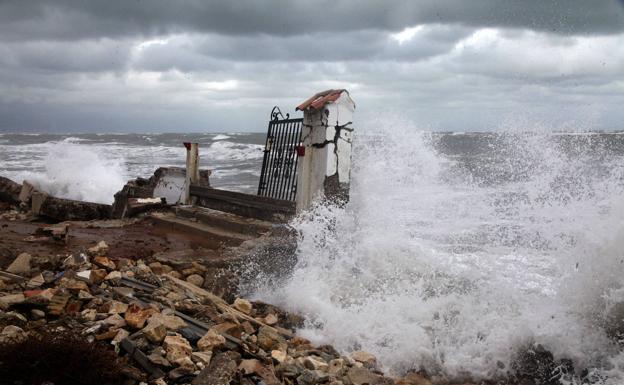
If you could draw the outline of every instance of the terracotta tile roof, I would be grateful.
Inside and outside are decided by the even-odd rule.
[[[296,107],[296,110],[317,109],[322,108],[325,104],[333,102],[337,100],[343,92],[349,92],[344,89],[331,89],[325,91],[319,92]]]

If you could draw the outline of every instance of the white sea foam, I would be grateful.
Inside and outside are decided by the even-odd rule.
[[[221,134],[216,134],[212,139],[216,141],[221,140],[230,139],[231,137],[232,136]]]
[[[624,168],[621,158],[609,161],[597,170],[595,153],[579,153],[569,158],[549,135],[539,133],[507,135],[492,149],[499,160],[489,163],[497,183],[482,183],[455,162],[434,151],[430,137],[403,123],[382,130],[379,136],[357,140],[350,201],[344,209],[319,205],[293,223],[302,236],[297,251],[298,263],[291,277],[281,285],[258,288],[256,296],[302,313],[308,320],[300,333],[318,343],[331,343],[344,352],[362,348],[378,355],[388,372],[400,372],[413,368],[454,378],[490,378],[508,373],[517,351],[536,342],[553,352],[556,358],[571,358],[578,369],[595,368],[613,384],[622,383],[624,357],[602,327],[610,303],[624,300],[622,253],[624,246],[622,187]]]
[[[126,173],[123,158],[111,156],[110,151],[102,147],[78,144],[79,140],[68,138],[62,141],[26,146],[28,155],[32,157],[33,147],[39,148],[41,159],[33,159],[33,166],[38,165],[39,170],[25,170],[24,162],[18,159],[23,169],[7,175],[19,182],[27,180],[33,183],[42,190],[55,196],[79,200],[112,204],[114,193],[121,189],[126,181]]]
[[[247,161],[263,158],[262,145],[253,144],[239,143],[221,140],[213,143],[208,148],[200,148],[200,157],[208,162],[213,161]]]

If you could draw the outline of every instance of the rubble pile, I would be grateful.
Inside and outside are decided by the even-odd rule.
[[[0,350],[41,333],[71,330],[93,345],[107,345],[126,360],[122,371],[124,384],[159,384],[226,385],[230,384],[365,385],[389,384],[426,385],[432,383],[425,377],[414,372],[401,379],[392,379],[383,375],[374,355],[363,351],[342,355],[330,346],[315,347],[306,339],[295,336],[293,331],[304,322],[299,316],[286,313],[271,305],[239,298],[230,303],[201,287],[204,280],[205,267],[198,262],[179,268],[162,262],[124,259],[114,260],[108,257],[108,245],[103,241],[83,252],[56,258],[44,258],[22,253],[0,274]]]

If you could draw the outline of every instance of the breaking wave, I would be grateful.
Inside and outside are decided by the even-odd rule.
[[[425,369],[430,373],[451,379],[482,379],[509,375],[517,353],[524,347],[541,344],[559,359],[571,359],[578,373],[586,367],[607,378],[606,383],[623,383],[624,356],[605,328],[610,310],[624,299],[624,226],[624,160],[621,153],[611,151],[603,137],[588,135],[559,136],[538,132],[457,136],[423,133],[401,122],[374,135],[359,134],[354,149],[354,166],[350,202],[343,208],[319,205],[293,222],[301,236],[297,252],[298,262],[291,277],[277,286],[259,288],[256,296],[303,314],[308,321],[300,333],[317,343],[329,343],[346,352],[362,348],[377,354],[387,371],[398,373],[411,369]]]
[[[85,201],[109,204],[113,202],[115,193],[122,188],[127,179],[124,160],[111,154],[103,147],[79,144],[84,140],[77,138],[68,138],[62,141],[27,146],[28,156],[33,156],[35,146],[38,150],[39,159],[31,159],[32,165],[39,170],[20,170],[7,175],[20,183],[24,180],[31,182],[42,190],[54,196]],[[25,165],[24,160],[18,160],[23,167]],[[11,151],[18,151],[14,147]]]

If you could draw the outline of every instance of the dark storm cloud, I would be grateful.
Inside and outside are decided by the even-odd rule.
[[[267,35],[251,36],[231,36],[215,34],[171,37],[164,43],[156,43],[145,47],[137,55],[134,67],[152,71],[165,71],[171,69],[177,69],[183,71],[219,70],[229,67],[231,63],[280,61],[285,62],[340,62],[365,61],[415,61],[445,53],[451,50],[459,40],[470,35],[474,30],[458,27],[454,28],[442,25],[433,25],[421,29],[416,37],[401,43],[386,34],[371,30],[347,32],[338,35],[326,32],[296,36],[279,37]]]
[[[312,93],[329,88],[348,88],[357,102],[360,122],[379,115],[379,111],[389,107],[426,128],[455,129],[497,129],[501,121],[514,114],[550,111],[554,120],[582,116],[590,107],[599,117],[598,128],[613,128],[624,119],[620,108],[624,101],[624,20],[622,2],[605,0],[405,0],[262,1],[138,0],[80,1],[0,0],[0,130],[67,131],[229,131],[262,129],[271,106],[278,104],[288,111]]]
[[[374,29],[390,31],[397,31],[410,26],[433,23],[459,24],[471,27],[498,27],[540,30],[564,34],[591,34],[616,33],[624,29],[623,2],[616,0],[474,0],[424,0],[420,1],[394,0],[372,1],[348,0],[339,1],[333,0],[305,1],[281,0],[269,2],[252,0],[222,1],[183,0],[173,2],[166,0],[109,0],[105,1],[59,0],[52,2],[47,0],[5,1],[0,2],[0,33],[4,39],[76,39],[125,36],[140,34],[146,36],[192,31],[233,35],[262,34],[286,36],[325,32],[339,32]]]

